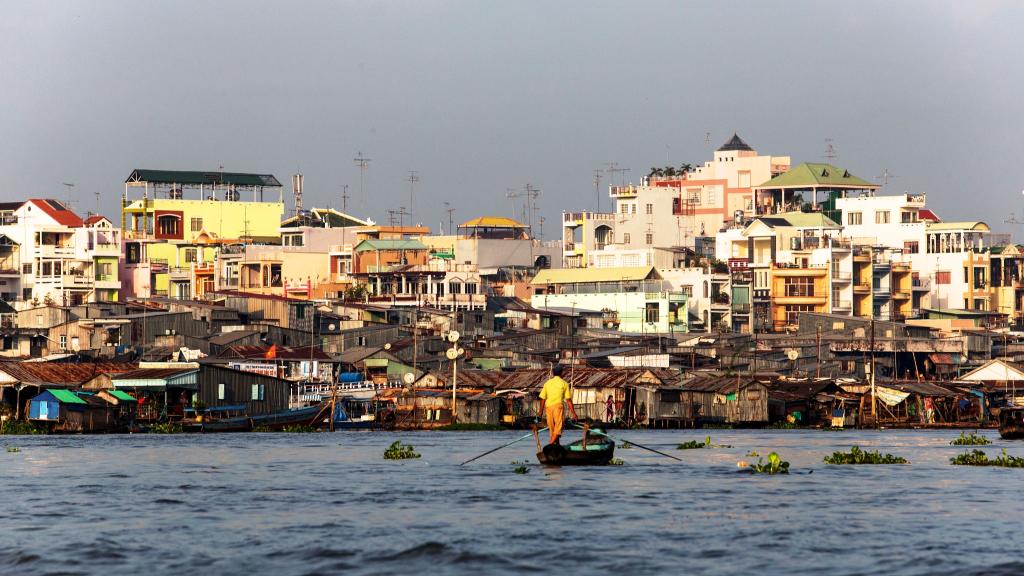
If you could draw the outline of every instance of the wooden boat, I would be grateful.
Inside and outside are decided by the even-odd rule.
[[[206,433],[229,432],[247,432],[255,429],[280,430],[290,426],[318,426],[324,415],[329,410],[330,404],[325,402],[321,404],[304,408],[287,410],[259,415],[231,417],[205,421],[199,424],[199,431]]]
[[[1017,439],[1024,439],[1024,407],[1004,407],[1000,410],[999,417],[999,431],[1001,438],[1010,440]]]
[[[584,438],[565,446],[558,444],[548,444],[536,453],[538,460],[541,464],[553,466],[582,465],[607,465],[611,460],[614,454],[615,442],[599,432],[591,435],[585,430]]]

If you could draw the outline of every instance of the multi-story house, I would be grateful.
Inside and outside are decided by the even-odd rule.
[[[602,312],[604,325],[629,333],[649,333],[668,334],[688,331],[688,299],[686,294],[676,289],[659,275],[655,268],[649,266],[636,268],[598,268],[543,270],[536,275],[531,283],[534,291],[530,301],[534,307],[547,309],[552,308]]]
[[[115,268],[120,248],[120,233],[104,217],[92,216],[85,222],[59,200],[33,199],[19,204],[11,203],[0,205],[0,296],[10,302],[21,302],[25,306],[47,304],[70,306],[88,302],[117,300],[120,286]]]
[[[754,213],[754,186],[786,172],[790,167],[790,157],[760,155],[736,134],[715,152],[712,160],[678,175],[650,175],[639,185],[610,186],[609,193],[615,204],[614,211],[609,213],[580,212],[563,214],[563,262],[565,267],[583,267],[588,265],[587,251],[602,249],[605,245],[615,244],[628,248],[684,246],[693,247],[698,238],[714,235],[725,223]]]
[[[183,299],[200,298],[215,286],[214,261],[220,246],[227,244],[279,243],[279,229],[284,210],[282,185],[273,175],[222,172],[171,171],[135,169],[126,181],[122,201],[122,228],[125,240],[121,274],[125,291],[137,297],[164,296]],[[129,192],[142,190],[142,198],[130,199]]]
[[[911,277],[911,316],[919,308],[942,308],[993,311],[989,277],[991,270],[989,250],[989,226],[983,222],[938,222],[929,211],[924,219],[926,198],[924,194],[907,194],[884,196],[865,195],[855,197],[838,198],[835,203],[847,235],[858,245],[872,248],[872,260],[877,258],[876,253],[897,254],[901,262],[908,263]]]

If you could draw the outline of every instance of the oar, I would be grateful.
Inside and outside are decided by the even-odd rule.
[[[488,451],[468,460],[461,463],[460,466],[464,465],[471,462],[502,449],[528,438],[534,435],[534,432],[531,432],[513,441]],[[537,433],[548,429],[546,427],[537,431]]]
[[[614,437],[603,432],[595,430],[591,430],[589,432],[623,442],[626,442],[632,445],[669,458],[682,462],[681,459],[671,455],[642,445],[629,440]],[[572,424],[575,426],[582,429],[583,427],[577,424]]]

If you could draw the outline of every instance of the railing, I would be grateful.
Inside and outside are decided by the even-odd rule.
[[[637,193],[637,187],[632,185],[627,186],[611,186],[610,188],[609,195],[612,197],[620,197],[635,196]]]
[[[791,285],[785,285],[784,297],[802,297],[811,298],[816,297],[813,286]]]
[[[851,281],[852,277],[851,272],[842,272],[832,271],[832,277],[833,281],[838,282],[847,282]]]
[[[3,268],[0,268],[0,275],[4,276],[15,275],[20,275],[20,273],[18,269]]]
[[[40,248],[40,254],[44,257],[74,257],[74,248],[72,247],[49,245],[42,245]]]
[[[64,275],[62,278],[62,282],[65,286],[80,287],[88,287],[92,281],[88,277],[81,275]]]
[[[931,278],[912,278],[912,288],[918,290],[929,290],[931,285]]]
[[[850,310],[852,307],[850,300],[835,300],[832,305],[833,310]]]
[[[749,314],[751,308],[750,304],[742,303],[733,303],[732,308],[732,312],[735,314]]]

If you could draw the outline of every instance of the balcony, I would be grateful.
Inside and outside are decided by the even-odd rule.
[[[847,284],[852,281],[852,277],[851,273],[847,272],[842,272],[832,271],[832,282],[838,284]]]
[[[612,213],[582,212],[565,212],[563,215],[563,225],[571,227],[581,225],[585,220],[600,221],[614,221],[616,215]]]
[[[854,285],[853,289],[855,293],[863,294],[867,294],[871,292],[871,285],[868,283],[858,283]]]
[[[121,289],[121,284],[116,275],[110,274],[106,275],[102,274],[97,274],[94,279],[93,287],[96,289]]]
[[[93,280],[86,276],[82,275],[63,275],[61,278],[62,285],[66,288],[77,289],[86,289],[92,287]]]
[[[718,293],[720,294],[713,295],[711,299],[711,304],[713,309],[719,309],[728,308],[730,305],[730,298],[728,294],[724,293]]]
[[[609,196],[613,198],[633,198],[637,196],[637,187],[632,185],[627,186],[610,186]]]
[[[895,300],[908,300],[912,297],[909,291],[901,290],[897,289],[892,292],[892,298]]]
[[[746,315],[750,314],[751,307],[750,304],[744,303],[738,303],[734,302],[732,305],[732,313],[735,315]]]
[[[20,277],[21,275],[20,271],[16,269],[8,268],[0,268],[0,277]]]
[[[931,285],[931,278],[912,278],[912,290],[926,292],[930,291]]]
[[[835,311],[844,311],[844,312],[852,310],[852,306],[850,300],[834,300],[832,304],[832,310]]]
[[[73,247],[50,245],[41,245],[39,248],[39,253],[42,258],[73,258],[75,251]]]
[[[169,268],[168,271],[170,280],[175,281],[186,281],[191,279],[191,267],[185,267],[175,266]]]

